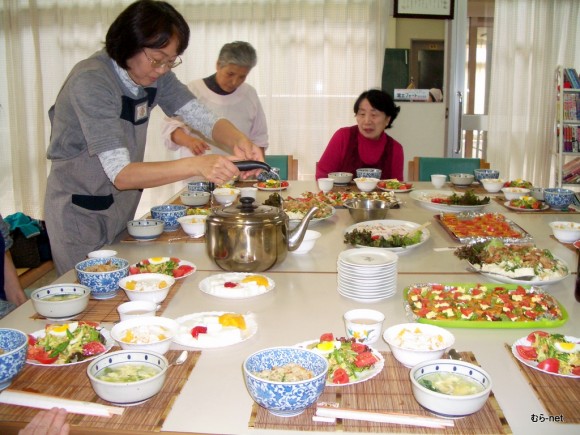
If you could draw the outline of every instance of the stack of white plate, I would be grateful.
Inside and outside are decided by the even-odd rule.
[[[344,296],[362,302],[373,303],[389,297],[395,294],[397,282],[397,265],[398,257],[395,253],[379,248],[370,248],[350,249],[340,252],[337,263],[338,280],[338,292]]]

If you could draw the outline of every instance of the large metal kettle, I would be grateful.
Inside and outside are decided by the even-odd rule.
[[[293,251],[299,247],[304,237],[309,221],[319,208],[312,207],[295,229],[289,231],[289,218],[282,208],[265,205],[255,205],[253,198],[244,197],[240,199],[240,204],[214,208],[212,214],[208,216],[206,223],[206,245],[207,253],[219,267],[227,271],[244,272],[259,272],[264,271],[283,261],[289,251]]]

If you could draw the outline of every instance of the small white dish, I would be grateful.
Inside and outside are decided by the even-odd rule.
[[[113,250],[104,249],[102,250],[96,250],[88,253],[87,256],[89,258],[107,258],[114,257],[117,255],[117,251]]]
[[[319,178],[317,181],[319,189],[324,193],[327,193],[331,191],[334,185],[334,179],[332,178]]]
[[[356,339],[359,343],[370,344],[376,342],[381,335],[383,323],[385,319],[385,315],[380,311],[369,309],[354,309],[346,312],[343,316],[347,337]]]
[[[447,176],[442,174],[432,174],[431,177],[431,181],[434,187],[438,189],[442,188],[445,184],[447,179]]]

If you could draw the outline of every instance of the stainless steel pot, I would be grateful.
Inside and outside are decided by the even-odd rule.
[[[319,207],[312,207],[296,228],[289,230],[289,219],[286,213],[280,208],[266,205],[254,205],[254,198],[240,198],[241,204],[215,208],[206,221],[206,248],[208,254],[220,268],[228,271],[245,272],[259,272],[264,271],[283,261],[289,251],[293,251],[300,246],[310,220]]]

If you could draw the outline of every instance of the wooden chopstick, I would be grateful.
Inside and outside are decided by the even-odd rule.
[[[54,407],[64,408],[68,413],[107,417],[109,418],[115,415],[122,415],[124,408],[83,401],[65,399],[60,397],[28,392],[8,389],[0,392],[0,403],[16,405],[41,409],[50,409]]]
[[[346,408],[333,407],[332,405],[324,403],[318,403],[315,416],[368,421],[384,423],[388,423],[426,427],[435,428],[454,427],[454,421],[435,417],[427,417],[418,415],[401,413],[379,412],[365,411]]]

